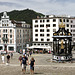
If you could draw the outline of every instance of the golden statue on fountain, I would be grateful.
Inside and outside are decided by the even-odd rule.
[[[61,49],[64,49],[63,40],[61,40]]]

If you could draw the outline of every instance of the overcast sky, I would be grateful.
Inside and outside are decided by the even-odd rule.
[[[44,14],[47,15],[55,14],[56,15],[64,15],[64,14],[68,15],[75,16],[75,0],[0,0],[0,12],[6,11],[19,10],[27,9],[28,8],[36,11]]]

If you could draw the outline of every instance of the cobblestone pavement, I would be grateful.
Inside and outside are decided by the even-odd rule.
[[[35,58],[35,71],[34,75],[75,75],[75,62],[71,63],[67,62],[63,63],[58,63],[52,62],[49,60],[53,57],[52,56],[51,54],[34,54],[31,56]],[[14,55],[12,59],[11,58],[10,63],[7,67],[6,62],[6,54],[5,57],[5,64],[2,64],[1,57],[0,55],[0,75],[24,75],[21,70],[21,67],[19,63],[18,58],[21,54],[15,53],[14,54]],[[30,75],[30,68],[31,67],[27,66],[26,75]],[[75,54],[73,52],[73,58],[75,58]],[[29,62],[31,58],[32,57],[29,57]]]

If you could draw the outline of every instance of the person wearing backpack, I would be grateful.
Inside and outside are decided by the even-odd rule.
[[[26,67],[28,62],[28,58],[24,55],[23,54],[22,61],[22,71],[25,75],[26,73]]]

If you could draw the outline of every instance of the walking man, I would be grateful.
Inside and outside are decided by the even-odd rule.
[[[25,75],[26,73],[26,67],[28,62],[28,58],[24,55],[23,54],[22,61],[22,71]]]

